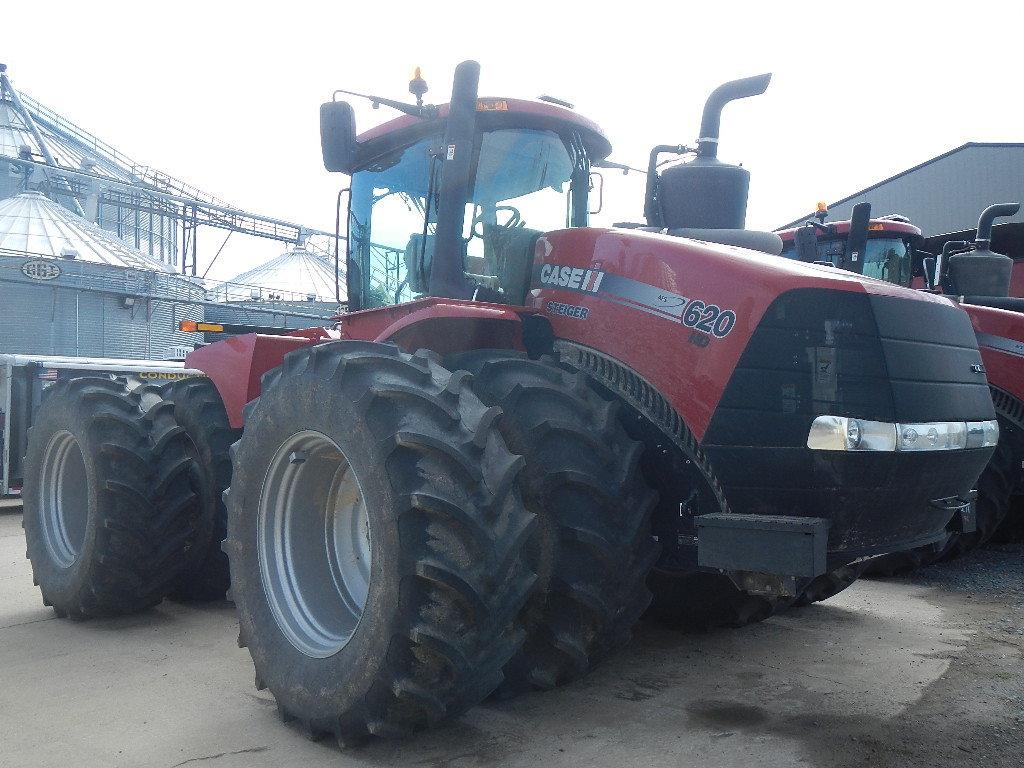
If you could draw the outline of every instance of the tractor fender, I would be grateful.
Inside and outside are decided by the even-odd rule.
[[[412,303],[350,314],[340,319],[337,332],[311,328],[314,332],[296,331],[289,335],[245,334],[231,337],[197,349],[186,357],[186,367],[199,370],[212,380],[221,397],[232,428],[241,428],[244,422],[243,411],[245,405],[260,395],[262,375],[280,365],[287,353],[304,346],[343,339],[393,343],[409,353],[424,347],[445,355],[477,349],[513,349],[539,355],[550,351],[553,338],[550,323],[533,309],[430,298]]]
[[[197,349],[187,355],[185,363],[186,368],[201,370],[214,384],[223,402],[231,427],[237,429],[244,425],[243,410],[246,404],[259,396],[261,389],[261,379],[264,373],[281,365],[285,355],[295,349],[319,342],[307,336],[289,336],[267,335],[251,333],[231,337]]]
[[[437,301],[418,308],[389,324],[374,337],[372,341],[394,343],[405,351],[413,352],[421,348],[428,348],[443,356],[478,349],[512,349],[522,351],[541,343],[537,338],[544,335],[540,323],[547,323],[531,309],[457,302]]]

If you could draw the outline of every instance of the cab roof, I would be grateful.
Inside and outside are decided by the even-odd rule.
[[[570,109],[548,102],[500,97],[479,97],[477,101],[478,123],[485,131],[506,128],[520,128],[550,130],[560,133],[579,131],[592,160],[602,160],[611,153],[611,144],[601,128],[594,122]],[[438,106],[438,118],[426,119],[404,114],[359,134],[356,141],[360,144],[359,165],[364,165],[394,149],[406,146],[433,132],[439,121],[448,117],[449,103]]]
[[[868,227],[868,237],[877,237],[881,233],[920,238],[922,234],[921,229],[909,223],[887,219],[870,219]],[[825,234],[816,227],[814,228],[818,239],[835,235],[845,235],[849,233],[851,221],[847,220],[842,221],[826,222],[823,226],[830,228],[830,234]],[[795,232],[804,227],[794,227],[776,231],[785,243],[795,239]]]

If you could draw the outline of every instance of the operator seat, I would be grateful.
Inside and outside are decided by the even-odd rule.
[[[536,242],[543,232],[525,227],[515,227],[511,228],[492,224],[483,224],[483,235],[485,251],[489,256],[488,262],[493,265],[503,291],[505,303],[521,306],[525,301],[532,277],[533,258]]]
[[[411,235],[403,256],[407,273],[407,285],[412,292],[418,294],[424,294],[428,293],[430,268],[432,263],[435,244],[435,235],[416,233]],[[421,262],[421,252],[423,257]]]

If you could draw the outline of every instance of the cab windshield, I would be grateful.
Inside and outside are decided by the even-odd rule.
[[[863,271],[864,275],[900,285],[909,286],[911,282],[911,261],[912,253],[906,242],[900,238],[872,238],[867,240],[864,258]]]
[[[469,279],[512,303],[522,303],[527,289],[535,240],[541,233],[570,226],[585,226],[589,169],[582,143],[575,137],[567,141],[553,131],[512,129],[484,132],[478,140],[471,193],[463,221],[463,265]],[[351,305],[368,308],[409,301],[427,293],[436,224],[440,164],[432,160],[441,143],[436,135],[412,145],[353,175],[349,222],[349,292],[360,292]]]
[[[904,286],[910,286],[912,277],[912,261],[913,251],[906,240],[896,237],[883,237],[867,239],[863,262],[862,275]],[[846,238],[818,240],[818,260],[836,265],[843,264],[846,251]],[[795,243],[788,243],[782,253],[783,258],[797,259]]]

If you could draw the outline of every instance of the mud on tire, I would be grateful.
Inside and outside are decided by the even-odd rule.
[[[585,373],[568,371],[550,358],[531,360],[524,355],[506,350],[482,350],[453,356],[447,361],[450,368],[473,372],[473,389],[486,404],[501,406],[503,413],[498,425],[511,450],[526,459],[519,486],[527,509],[537,515],[539,528],[529,547],[530,564],[538,574],[538,586],[524,612],[523,622],[528,634],[522,650],[505,666],[506,682],[499,693],[506,696],[528,688],[548,689],[581,676],[608,654],[629,641],[633,627],[652,599],[644,581],[659,553],[650,531],[650,514],[657,497],[640,476],[639,463],[643,445],[629,438],[617,418],[619,403],[603,400],[592,387]]]
[[[495,425],[501,409],[485,407],[465,385],[468,373],[450,373],[429,354],[407,355],[388,345],[345,341],[303,348],[287,355],[282,366],[264,376],[262,396],[247,408],[245,431],[233,450],[232,485],[227,495],[229,534],[224,547],[231,561],[232,591],[240,616],[240,644],[247,646],[255,664],[257,688],[269,687],[285,720],[294,720],[312,738],[332,735],[345,746],[370,736],[400,736],[459,713],[487,697],[502,681],[502,668],[519,649],[524,635],[515,622],[535,579],[521,559],[535,520],[522,506],[515,483],[523,460],[509,452]],[[326,551],[319,560],[303,551]]]
[[[196,537],[194,467],[186,453],[181,430],[174,421],[169,403],[158,402],[144,408],[139,394],[127,391],[124,383],[106,378],[79,378],[53,385],[28,436],[23,524],[34,577],[46,605],[52,605],[57,615],[84,618],[132,613],[159,603],[171,589],[182,572]]]
[[[230,446],[240,438],[241,430],[231,428],[221,397],[212,381],[202,376],[173,382],[160,388],[146,387],[173,404],[173,417],[185,431],[187,451],[196,461],[199,481],[198,492],[198,536],[187,566],[171,596],[177,600],[223,600],[230,586],[229,562],[221,547],[227,533],[227,513],[222,494],[230,484],[231,475]]]

